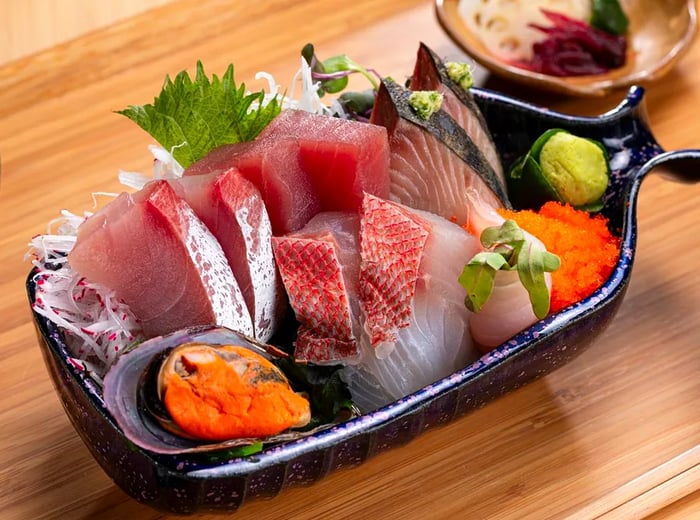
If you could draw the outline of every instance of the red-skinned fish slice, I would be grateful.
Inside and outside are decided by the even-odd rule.
[[[359,313],[357,287],[359,272],[359,246],[358,242],[359,220],[357,214],[345,212],[324,212],[314,218],[300,231],[291,235],[273,238],[273,246],[280,273],[288,293],[290,303],[300,324],[295,345],[295,357],[317,363],[331,363],[352,361],[358,354],[357,340]]]
[[[76,271],[88,279],[111,288],[131,309],[148,337],[160,335],[193,325],[217,324],[251,335],[253,331],[251,319],[239,288],[220,245],[190,207],[174,191],[166,181],[153,181],[134,194],[124,193],[87,220],[79,227],[77,241],[69,256],[69,262]]]
[[[361,247],[360,296],[370,342],[381,358],[383,351],[389,352],[396,341],[398,329],[406,327],[410,324],[411,303],[414,298],[421,260],[430,231],[429,227],[406,212],[394,203],[369,195],[365,195],[362,211],[361,228]]]

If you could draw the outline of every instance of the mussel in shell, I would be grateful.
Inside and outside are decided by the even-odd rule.
[[[340,380],[329,367],[318,367],[323,373],[307,377],[308,367],[300,367],[284,352],[273,346],[262,344],[228,329],[215,327],[194,327],[149,340],[121,356],[105,377],[103,396],[106,407],[128,439],[137,445],[152,452],[165,454],[202,452],[295,440],[354,414],[347,392],[340,385]],[[313,395],[333,396],[333,403],[317,403]],[[292,388],[289,379],[294,379],[296,388]]]

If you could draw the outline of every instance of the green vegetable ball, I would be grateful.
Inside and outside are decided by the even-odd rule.
[[[607,153],[602,144],[593,140],[576,136],[562,129],[552,129],[543,133],[535,142],[526,155],[517,160],[508,173],[507,180],[510,200],[515,209],[537,209],[546,202],[552,200],[570,204],[578,209],[597,211],[602,208],[602,198],[607,188],[609,180],[609,165]]]
[[[543,174],[557,193],[561,202],[567,202],[576,207],[585,206],[595,202],[603,196],[608,184],[608,165],[606,155],[600,146],[589,140],[564,132],[559,132],[552,136],[544,145],[540,153],[540,165]]]

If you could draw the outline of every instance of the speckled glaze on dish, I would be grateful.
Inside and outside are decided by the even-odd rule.
[[[34,317],[40,346],[55,387],[75,428],[101,467],[123,490],[137,500],[158,509],[181,514],[208,511],[231,512],[248,499],[274,496],[284,487],[312,483],[336,469],[356,466],[377,453],[405,444],[430,427],[447,423],[474,409],[565,364],[583,350],[609,324],[620,305],[629,282],[636,241],[636,198],[642,180],[658,164],[677,181],[696,182],[700,177],[700,150],[664,152],[655,140],[647,124],[643,102],[643,89],[634,87],[617,109],[596,118],[575,117],[553,112],[484,90],[473,89],[506,166],[526,150],[543,130],[556,126],[604,142],[611,155],[613,171],[604,211],[614,230],[622,236],[621,255],[610,279],[590,297],[538,323],[464,369],[383,408],[298,441],[272,447],[250,458],[229,459],[225,452],[206,455],[156,455],[137,448],[125,438],[105,408],[99,390],[87,376],[68,363],[66,349],[59,330],[36,313]],[[35,296],[31,272],[27,282],[30,304]]]

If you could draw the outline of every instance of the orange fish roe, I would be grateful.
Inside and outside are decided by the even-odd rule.
[[[611,273],[619,254],[619,239],[611,234],[607,227],[607,219],[601,215],[593,216],[585,211],[576,210],[571,205],[554,202],[546,202],[538,212],[528,210],[518,211],[498,210],[504,218],[515,220],[519,226],[541,240],[549,252],[556,254],[561,260],[561,267],[552,274],[552,288],[550,312],[555,312],[588,296],[604,283]]]

